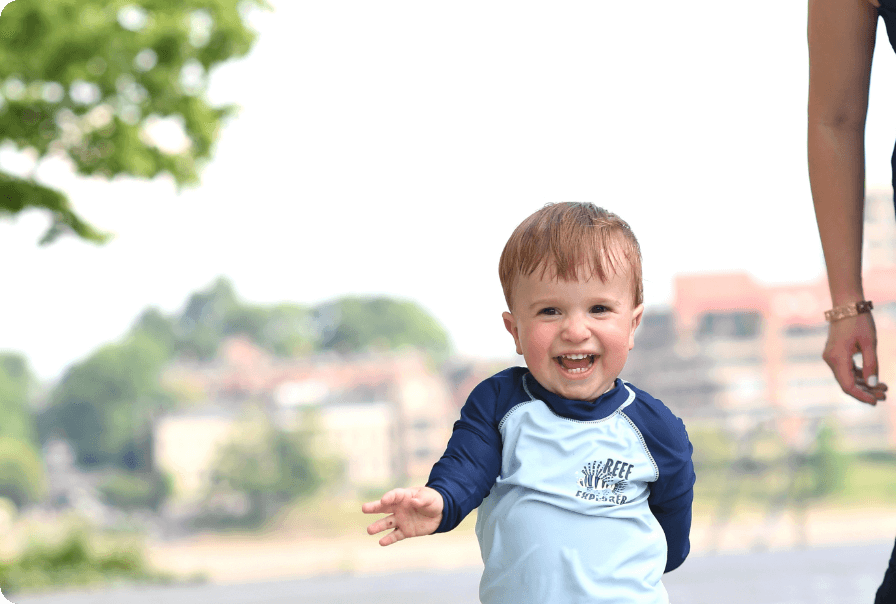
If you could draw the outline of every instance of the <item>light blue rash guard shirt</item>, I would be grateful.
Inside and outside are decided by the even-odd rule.
[[[427,485],[439,491],[445,502],[439,533],[453,529],[475,507],[480,507],[476,528],[485,567],[480,585],[480,600],[487,604],[568,603],[659,604],[669,602],[661,575],[678,567],[688,555],[694,480],[692,448],[683,424],[663,403],[619,378],[612,389],[593,402],[567,400],[544,389],[525,368],[515,367],[501,372],[477,385],[465,404],[443,457],[434,467]]]

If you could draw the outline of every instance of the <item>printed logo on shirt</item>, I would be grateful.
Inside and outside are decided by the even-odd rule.
[[[576,497],[589,501],[608,503],[616,505],[625,503],[627,496],[622,494],[628,486],[627,480],[633,470],[633,465],[624,461],[607,458],[606,462],[596,461],[588,462],[582,470],[576,473],[578,477],[577,483],[582,489],[576,491]]]

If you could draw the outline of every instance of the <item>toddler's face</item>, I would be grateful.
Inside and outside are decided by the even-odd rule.
[[[628,352],[634,346],[634,333],[641,320],[644,305],[634,306],[631,278],[626,272],[611,273],[605,282],[580,266],[578,280],[563,281],[554,278],[550,269],[541,278],[539,269],[529,276],[518,276],[513,286],[512,311],[503,313],[505,325],[515,340],[517,352],[523,355],[528,368],[539,383],[551,392],[572,400],[592,401],[609,389],[625,365]]]

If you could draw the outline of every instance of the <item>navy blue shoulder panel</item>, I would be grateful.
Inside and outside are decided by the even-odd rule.
[[[623,410],[641,432],[648,450],[656,462],[658,470],[658,479],[652,484],[648,502],[651,510],[665,532],[668,549],[666,572],[675,569],[682,563],[689,553],[689,535],[692,517],[693,487],[696,479],[692,459],[693,450],[683,422],[677,417],[659,400],[632,385],[627,384],[636,395],[635,400]]]
[[[427,486],[437,490],[443,497],[444,505],[442,522],[436,532],[444,532],[453,529],[488,495],[500,472],[502,459],[502,441],[498,427],[500,420],[514,405],[531,400],[523,387],[523,375],[529,371],[521,367],[514,367],[505,370],[485,380],[474,388],[462,409],[460,419],[456,422],[445,453],[432,469]]]

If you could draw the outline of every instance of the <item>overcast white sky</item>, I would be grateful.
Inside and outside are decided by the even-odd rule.
[[[805,2],[559,2],[483,2],[355,1],[301,2],[274,0],[275,12],[258,16],[259,42],[248,59],[222,67],[213,79],[213,98],[242,104],[242,112],[226,127],[200,187],[177,194],[168,180],[102,182],[75,178],[62,166],[48,165],[40,172],[44,181],[67,191],[79,213],[117,238],[101,248],[69,237],[46,248],[36,245],[48,222],[39,212],[0,222],[0,257],[4,258],[0,300],[0,348],[24,352],[38,376],[50,380],[100,345],[119,338],[147,305],[176,312],[189,294],[225,274],[246,301],[315,303],[348,294],[383,294],[417,301],[444,324],[462,355],[505,358],[514,352],[499,315],[505,309],[497,276],[497,260],[507,236],[522,219],[548,201],[592,200],[627,219],[642,243],[647,304],[669,304],[674,273],[744,270],[765,282],[806,281],[821,276],[823,265],[809,192],[805,155],[807,64]],[[867,142],[869,186],[889,186],[889,159],[896,133],[896,115],[890,110],[896,94],[896,62],[881,24],[873,78]],[[15,170],[16,156],[0,152],[2,166]]]

